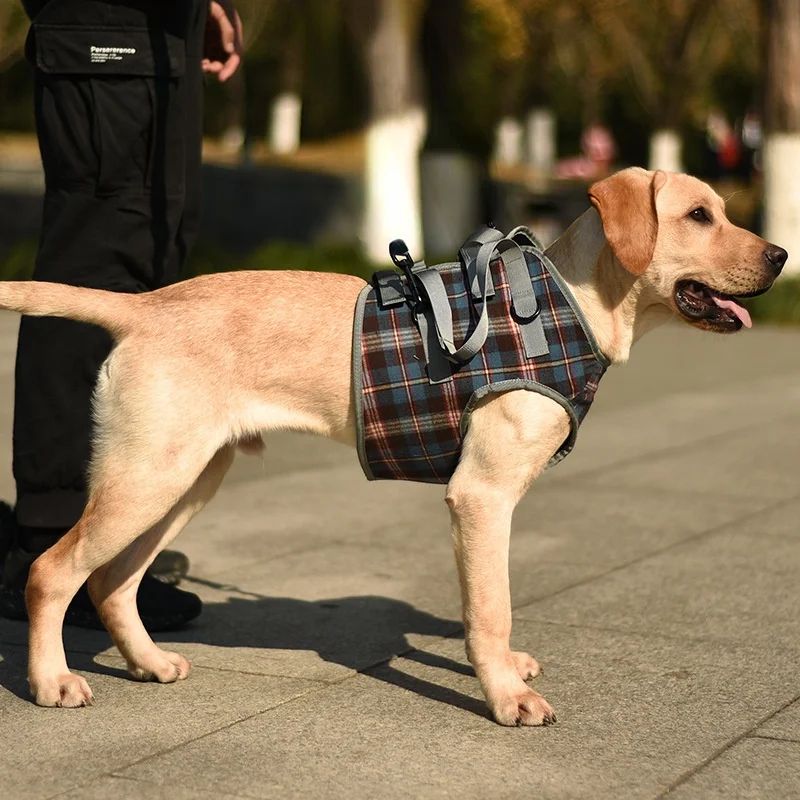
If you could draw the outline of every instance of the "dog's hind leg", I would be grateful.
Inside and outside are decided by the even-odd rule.
[[[97,569],[112,559],[141,535],[162,520],[193,485],[208,463],[216,448],[209,450],[209,443],[192,440],[191,432],[181,437],[165,437],[166,445],[145,447],[141,439],[136,442],[138,460],[124,459],[125,442],[117,439],[121,452],[107,458],[95,471],[90,498],[83,515],[76,525],[32,565],[26,589],[26,600],[29,618],[29,683],[37,705],[79,707],[91,703],[92,695],[84,679],[68,672],[62,639],[63,618],[69,603],[83,582]],[[169,469],[159,469],[157,465],[169,464]]]
[[[90,595],[102,620],[127,663],[130,674],[138,680],[155,680],[164,684],[188,677],[190,663],[179,654],[162,650],[152,641],[143,624],[137,610],[136,597],[139,584],[146,570],[157,554],[175,538],[190,520],[214,496],[233,460],[235,445],[226,445],[213,457],[196,481],[164,518],[133,542],[115,558],[95,571],[89,578]]]

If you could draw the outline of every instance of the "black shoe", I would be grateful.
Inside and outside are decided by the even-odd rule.
[[[148,573],[164,583],[177,586],[180,582],[188,573],[190,565],[188,557],[181,552],[169,550],[163,550],[156,557],[152,564],[148,569]]]
[[[146,573],[143,578],[137,594],[137,606],[144,626],[150,632],[174,630],[181,628],[200,614],[202,609],[202,602],[196,595],[166,584]],[[17,546],[7,554],[0,586],[0,616],[18,620],[27,620],[24,593],[29,567],[39,554],[28,553]],[[91,601],[84,583],[70,604],[65,615],[65,624],[90,629],[104,629]]]
[[[8,503],[0,500],[0,564],[2,564],[6,555],[11,549],[17,540],[18,532],[16,518],[14,511]]]
[[[41,553],[57,542],[69,529],[61,527],[49,528],[18,526],[14,512],[7,504],[0,502],[0,564],[9,549],[16,545],[31,553]],[[165,583],[177,586],[188,573],[190,564],[186,555],[177,551],[165,550],[158,554],[146,572]]]

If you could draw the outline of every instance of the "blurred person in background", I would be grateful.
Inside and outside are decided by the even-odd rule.
[[[35,117],[46,187],[34,279],[125,292],[152,291],[178,280],[199,228],[203,72],[226,81],[240,65],[241,23],[229,0],[22,0],[31,22],[25,53],[35,72]],[[17,493],[15,542],[5,558],[0,586],[0,615],[25,620],[24,589],[30,564],[77,522],[87,501],[86,472],[91,449],[90,401],[97,373],[112,345],[109,335],[99,328],[62,319],[22,318],[19,335],[16,367],[13,466]],[[203,608],[199,598],[172,585],[189,568],[185,555],[166,551],[141,583],[137,605],[148,630],[176,629],[197,616]],[[70,606],[65,622],[86,627],[101,626],[84,586]]]

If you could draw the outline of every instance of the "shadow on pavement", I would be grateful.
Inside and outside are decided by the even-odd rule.
[[[439,618],[402,601],[382,596],[355,596],[310,601],[261,595],[194,579],[194,582],[242,594],[225,602],[205,604],[203,615],[190,627],[181,631],[154,635],[156,642],[204,644],[212,647],[315,652],[326,662],[339,665],[429,699],[455,706],[488,719],[488,713],[483,701],[401,671],[391,661],[396,655],[425,666],[474,677],[473,668],[449,658],[416,649],[407,638],[411,634],[439,637],[461,637],[461,624],[457,621]],[[94,662],[94,656],[106,650],[111,642],[98,632],[67,628],[65,632],[70,667],[92,673],[127,677],[127,672]],[[26,676],[26,649],[19,647],[3,648],[0,643],[0,684],[20,698],[29,699]],[[297,661],[291,661],[292,668],[297,669]]]
[[[290,598],[266,596],[196,579],[188,579],[211,587],[239,593],[243,597],[231,597],[224,603],[206,603],[203,614],[191,628],[157,637],[157,641],[201,643],[216,647],[256,648],[268,650],[292,650],[316,652],[324,661],[348,668],[430,699],[456,706],[484,717],[489,717],[483,701],[405,673],[389,662],[397,655],[427,666],[474,677],[473,668],[446,657],[418,650],[407,640],[409,634],[443,637],[463,636],[460,622],[437,617],[400,600],[379,596],[355,596],[307,601]]]

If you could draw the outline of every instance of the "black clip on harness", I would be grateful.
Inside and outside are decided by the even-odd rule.
[[[423,301],[417,286],[414,274],[414,263],[406,243],[401,239],[396,239],[391,242],[389,246],[390,257],[394,265],[403,271],[406,276],[408,288],[411,294],[410,300],[412,305],[412,309],[416,312],[421,308]]]

